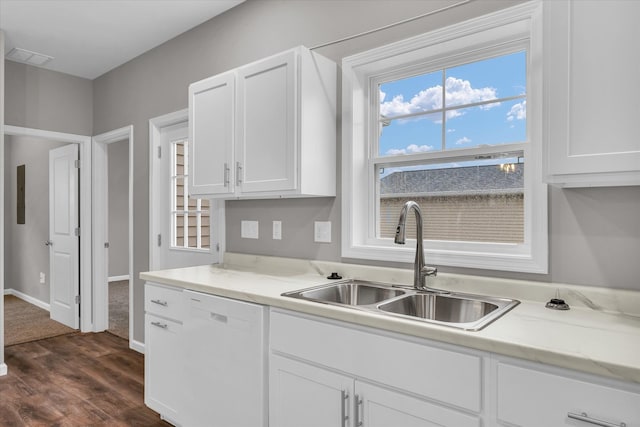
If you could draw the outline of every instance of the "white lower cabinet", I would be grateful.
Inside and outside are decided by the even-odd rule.
[[[640,427],[640,388],[632,384],[624,384],[561,370],[540,366],[522,362],[498,362],[497,371],[497,416],[501,425],[526,427],[555,426],[601,426],[612,427],[617,426]]]
[[[477,417],[461,413],[400,392],[368,383],[342,374],[274,354],[271,358],[270,393],[270,425],[281,427],[332,427],[388,427],[392,426],[415,427],[440,426],[479,427],[481,423]]]
[[[181,404],[181,390],[182,378],[180,366],[182,342],[181,290],[174,289],[153,284],[145,284],[145,389],[144,394],[145,404],[173,424],[179,424],[179,408]]]
[[[353,327],[346,324],[272,310],[270,320],[270,426],[290,426],[357,427],[422,426],[478,427],[482,425],[482,361],[478,353],[453,351],[445,346],[429,345],[423,340],[415,340],[396,334],[377,334],[375,330]]]

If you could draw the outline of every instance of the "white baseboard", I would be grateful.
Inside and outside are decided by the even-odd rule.
[[[118,281],[129,280],[129,275],[122,275],[120,276],[114,276],[108,277],[108,282]]]
[[[130,338],[129,345],[131,349],[140,353],[143,354],[145,353],[145,347],[144,343],[131,339]]]
[[[4,376],[7,375],[8,371],[7,365],[5,363],[1,363],[0,366],[0,376]]]
[[[40,308],[50,312],[50,304],[37,299],[21,292],[13,289],[5,289],[4,294],[7,295],[12,295]]]

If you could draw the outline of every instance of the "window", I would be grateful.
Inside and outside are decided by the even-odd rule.
[[[172,210],[171,214],[172,232],[171,246],[175,248],[196,249],[210,249],[210,231],[209,200],[188,197],[186,189],[188,188],[188,153],[186,140],[172,141],[171,150]]]
[[[397,246],[392,243],[401,206],[408,200],[417,201],[423,211],[425,248],[428,264],[547,273],[546,186],[542,183],[540,158],[541,144],[541,58],[539,3],[532,2],[421,36],[343,59],[343,227],[343,257],[411,262],[416,245]],[[415,226],[408,223],[408,237],[415,239]]]

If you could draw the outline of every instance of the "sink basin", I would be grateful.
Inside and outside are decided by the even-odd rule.
[[[443,293],[404,288],[388,284],[357,280],[348,280],[295,291],[283,293],[284,296],[332,305],[347,307],[367,312],[453,327],[471,331],[480,330],[506,313],[520,302],[516,300],[460,293],[443,292]]]
[[[345,282],[333,283],[299,291],[290,292],[282,295],[303,299],[312,300],[318,302],[330,303],[353,306],[374,304],[397,297],[406,293],[405,291],[388,286],[375,284],[376,283],[354,280],[350,280]]]
[[[460,324],[463,329],[477,330],[494,320],[515,305],[512,300],[496,298],[477,297],[471,298],[455,295],[444,295],[428,293],[417,293],[400,298],[378,305],[379,310],[393,314],[414,318],[450,324]]]

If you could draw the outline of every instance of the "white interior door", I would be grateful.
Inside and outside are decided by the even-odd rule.
[[[75,329],[79,329],[79,250],[78,171],[76,164],[78,157],[78,147],[75,143],[66,146],[51,150],[49,154],[49,234],[50,268],[50,315],[52,319]]]
[[[154,226],[152,237],[152,269],[164,269],[209,264],[218,262],[216,226],[217,217],[216,202],[205,199],[189,199],[187,193],[189,175],[187,154],[188,126],[186,121],[161,129],[154,152],[154,172],[151,184],[154,202],[151,208],[151,222]]]

